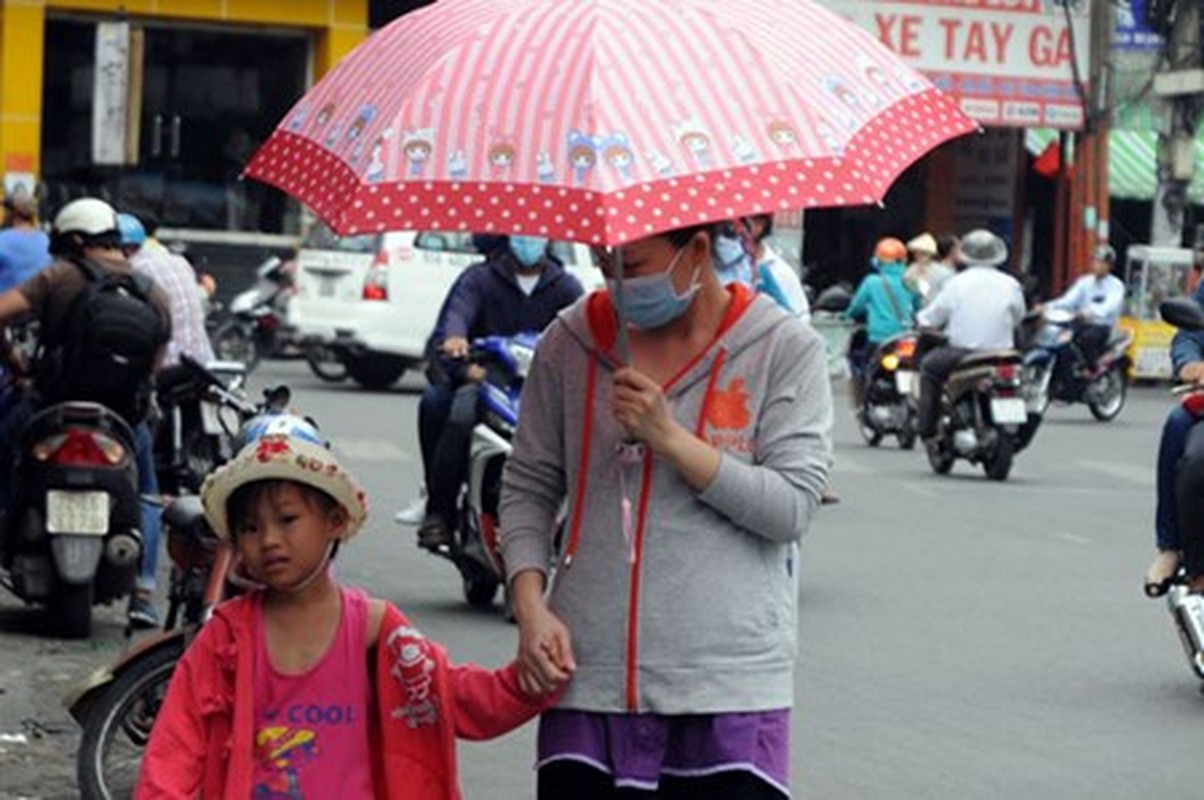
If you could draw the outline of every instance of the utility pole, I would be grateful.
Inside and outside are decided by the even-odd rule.
[[[1204,98],[1204,73],[1200,50],[1201,40],[1200,31],[1201,17],[1199,0],[1177,0],[1170,4],[1157,4],[1173,17],[1168,28],[1163,23],[1163,35],[1167,36],[1165,69],[1156,76],[1154,86],[1155,95],[1163,101],[1159,134],[1158,183],[1152,211],[1151,243],[1160,246],[1181,247],[1188,187],[1195,176],[1195,137],[1201,114],[1201,102]]]

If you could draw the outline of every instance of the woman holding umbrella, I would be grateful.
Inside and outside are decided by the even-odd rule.
[[[507,465],[502,502],[503,547],[520,629],[520,680],[527,689],[545,689],[573,675],[558,707],[540,720],[539,798],[623,796],[777,798],[789,795],[790,725],[796,651],[798,573],[797,544],[819,505],[830,462],[831,399],[822,340],[811,329],[743,286],[722,287],[712,266],[712,229],[698,226],[656,235],[598,254],[610,286],[563,313],[541,340],[526,388],[513,456]],[[544,599],[560,510],[567,499],[567,513],[555,583]],[[627,323],[629,357],[624,357],[614,299]]]

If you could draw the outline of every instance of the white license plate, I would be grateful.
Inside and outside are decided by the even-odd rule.
[[[46,510],[47,532],[51,534],[68,534],[105,535],[109,530],[110,500],[108,493],[101,491],[73,491],[49,490],[46,496]]]
[[[896,381],[897,391],[903,395],[908,395],[912,394],[916,383],[917,375],[915,372],[908,370],[901,370],[896,372]]]
[[[1024,424],[1027,420],[1027,413],[1025,401],[1019,398],[993,398],[991,402],[991,413],[993,421],[998,424]]]
[[[220,415],[221,408],[215,403],[209,402],[201,402],[202,429],[206,435],[220,435],[223,431]]]

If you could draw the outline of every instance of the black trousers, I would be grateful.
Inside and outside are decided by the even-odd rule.
[[[917,414],[918,434],[925,438],[935,435],[939,419],[941,395],[944,383],[959,362],[973,351],[963,348],[944,346],[930,351],[924,358],[921,365],[921,377],[920,396]]]
[[[612,777],[606,773],[584,764],[570,761],[557,761],[542,767],[538,773],[537,800],[782,800],[785,796],[777,789],[751,773],[742,771],[728,771],[706,776],[686,778],[664,776],[659,780],[660,788],[655,791],[627,788],[616,788]]]
[[[1081,323],[1075,327],[1074,340],[1083,358],[1085,367],[1091,368],[1095,365],[1105,352],[1112,328],[1108,325],[1089,323]]]
[[[1179,538],[1184,551],[1184,564],[1190,576],[1204,576],[1204,425],[1197,424],[1192,427],[1188,435],[1185,448],[1176,468],[1175,485]]]
[[[428,486],[427,515],[437,514],[443,517],[449,524],[454,522],[457,501],[461,487],[466,479],[472,433],[479,417],[481,386],[475,383],[468,383],[456,389],[447,418],[432,457],[432,462],[427,476]]]

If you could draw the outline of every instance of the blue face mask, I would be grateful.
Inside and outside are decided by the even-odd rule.
[[[665,326],[680,318],[688,310],[700,288],[697,278],[697,270],[691,286],[683,293],[678,294],[672,280],[673,272],[685,248],[679,250],[663,272],[651,275],[621,280],[607,279],[607,285],[612,295],[622,294],[622,308],[628,321],[642,330],[654,330]]]
[[[548,238],[516,235],[509,238],[509,250],[524,267],[533,267],[543,259],[547,249]]]
[[[750,286],[752,280],[752,271],[750,261],[741,241],[733,236],[719,235],[714,238],[712,258],[716,272],[722,284],[727,284],[735,282]]]

